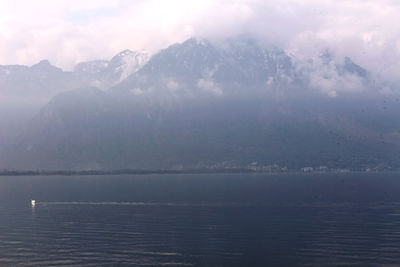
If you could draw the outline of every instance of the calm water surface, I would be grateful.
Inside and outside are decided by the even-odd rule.
[[[358,174],[270,175],[218,175],[73,176],[21,177],[0,177],[0,266],[30,265],[35,266],[79,265],[104,266],[116,265],[171,266],[322,266],[398,266],[400,262],[400,176],[393,174]],[[38,203],[34,209],[30,205],[30,199],[36,199]]]

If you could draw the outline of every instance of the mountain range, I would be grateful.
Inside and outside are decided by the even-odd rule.
[[[385,92],[374,75],[348,57],[338,58],[331,50],[317,51],[315,57],[303,61],[279,48],[250,38],[241,37],[218,42],[192,38],[182,43],[172,45],[152,55],[145,51],[135,52],[126,49],[108,61],[100,60],[78,63],[72,72],[66,72],[44,61],[32,66],[0,66],[0,92],[3,96],[3,114],[0,118],[3,140],[0,145],[1,168],[16,169],[80,170],[143,169],[231,168],[249,166],[276,166],[297,170],[308,166],[335,169],[387,169],[400,167],[400,111],[398,94]],[[16,116],[24,109],[29,110],[23,115]]]

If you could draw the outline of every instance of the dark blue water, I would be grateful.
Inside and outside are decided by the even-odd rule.
[[[0,177],[0,266],[28,265],[75,266],[79,265],[104,266],[117,265],[160,266],[300,266],[304,265],[319,266],[394,266],[400,264],[400,176],[393,174],[362,174],[266,175],[160,175],[126,176],[96,176]],[[37,205],[33,209],[30,205],[30,199],[37,199]]]

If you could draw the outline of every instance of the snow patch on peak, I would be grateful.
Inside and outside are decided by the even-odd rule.
[[[116,64],[114,71],[115,73],[119,73],[120,75],[119,81],[121,81],[125,79],[132,74],[137,71],[144,65],[147,63],[150,58],[150,55],[148,51],[144,50],[137,52],[133,52],[129,50],[124,50],[115,57],[113,59],[115,66]],[[116,62],[116,57],[118,57],[118,62]]]
[[[117,57],[121,57],[122,58],[126,56],[128,56],[134,54],[134,52],[128,49],[121,51],[117,56]]]
[[[190,46],[201,46],[206,47],[210,45],[210,42],[206,39],[197,37],[193,37],[189,39],[182,43],[183,44]]]
[[[108,61],[100,60],[96,60],[92,61],[79,63],[75,66],[74,71],[84,73],[93,73],[91,74],[99,73],[105,70],[107,67],[109,63]]]

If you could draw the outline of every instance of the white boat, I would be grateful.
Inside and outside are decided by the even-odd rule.
[[[35,200],[31,200],[31,206],[34,207],[35,207],[36,203],[36,201]]]

